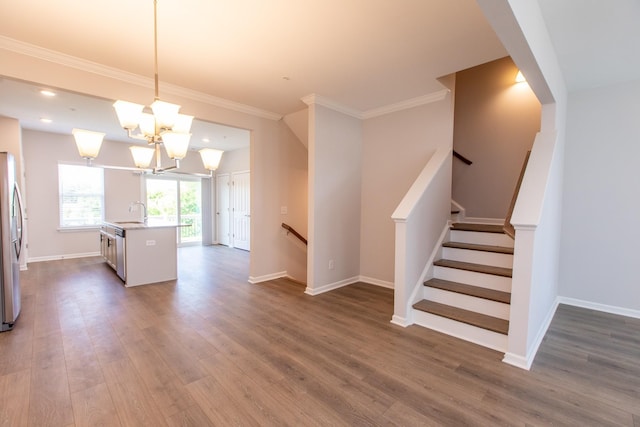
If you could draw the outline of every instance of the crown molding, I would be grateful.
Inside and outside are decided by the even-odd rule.
[[[368,119],[416,107],[443,100],[450,91],[449,89],[444,89],[439,91],[428,94],[385,106],[365,111],[361,114],[363,119]]]
[[[362,119],[362,113],[359,111],[343,105],[328,98],[315,94],[310,94],[300,99],[306,104],[309,105],[315,104],[320,105],[338,112],[351,116],[355,118]]]
[[[9,51],[83,71],[135,85],[147,88],[154,88],[154,80],[132,73],[48,49],[3,36],[0,36],[0,48]],[[265,110],[210,95],[168,83],[161,83],[162,91],[168,93],[211,105],[275,121],[280,120],[282,115]]]
[[[443,100],[451,90],[444,89],[442,90],[396,103],[381,107],[364,111],[359,111],[345,106],[327,98],[316,94],[310,94],[300,99],[307,105],[317,104],[359,119],[364,120],[416,107]]]

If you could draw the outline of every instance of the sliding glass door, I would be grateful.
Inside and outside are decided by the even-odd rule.
[[[156,177],[146,177],[146,187],[148,214],[150,220],[158,220],[188,225],[187,227],[181,227],[178,234],[178,245],[198,244],[202,243],[202,214],[201,183],[199,179]]]

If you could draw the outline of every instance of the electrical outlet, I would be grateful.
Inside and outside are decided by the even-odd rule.
[[[333,270],[335,267],[335,261],[333,260],[329,260],[328,266],[329,270]]]
[[[156,241],[154,240],[146,240],[146,246],[154,246],[156,245]]]

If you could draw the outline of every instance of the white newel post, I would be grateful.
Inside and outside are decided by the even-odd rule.
[[[406,219],[394,219],[395,223],[395,263],[394,286],[394,313],[391,322],[400,326],[406,327],[412,323],[408,317],[408,306],[407,301],[409,296],[408,294],[409,284],[406,282],[407,278],[406,254],[407,250],[407,237],[406,233],[407,227]]]

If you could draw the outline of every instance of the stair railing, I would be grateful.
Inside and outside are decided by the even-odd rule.
[[[457,158],[467,165],[471,165],[473,162],[467,158],[460,154],[454,150],[453,151],[453,156]]]
[[[282,228],[284,228],[287,232],[287,236],[290,232],[292,234],[300,240],[306,245],[308,245],[308,243],[306,239],[292,227],[285,223],[282,223]]]
[[[517,199],[523,179],[530,155],[532,151],[527,151],[523,164],[514,192],[505,221],[503,227],[504,232],[511,237],[515,239],[515,229],[511,223],[511,219],[515,205]]]
[[[401,326],[407,326],[413,322],[411,318],[411,308],[414,294],[424,280],[427,266],[431,265],[450,216],[452,157],[452,151],[450,147],[440,147],[430,158],[392,215],[395,225],[394,311],[391,322]]]

